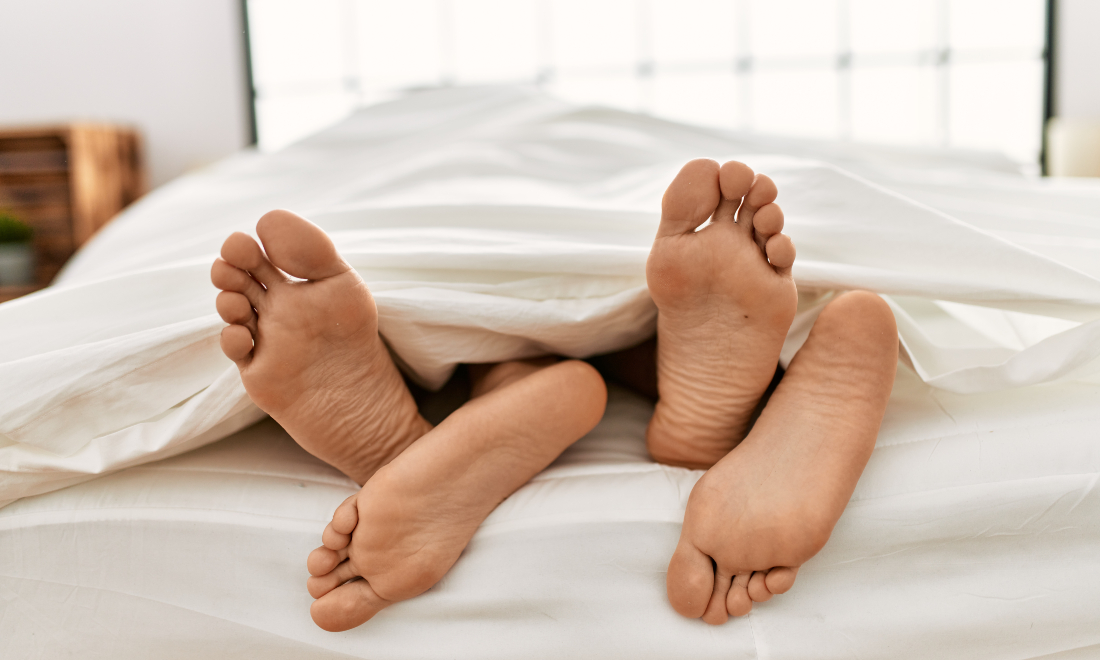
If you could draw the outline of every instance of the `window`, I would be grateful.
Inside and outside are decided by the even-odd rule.
[[[524,82],[573,102],[602,104],[702,125],[826,139],[999,150],[1022,163],[1037,163],[1041,142],[1044,96],[1046,5],[1044,0],[247,0],[259,146],[273,150],[341,118],[360,105],[381,101],[420,86]]]

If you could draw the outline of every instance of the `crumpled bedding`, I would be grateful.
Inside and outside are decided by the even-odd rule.
[[[1100,333],[1100,186],[1028,179],[1003,160],[985,155],[872,148],[732,134],[674,124],[636,114],[571,106],[519,88],[487,88],[428,91],[359,112],[340,124],[276,154],[243,153],[155,191],[116,219],[71,262],[55,287],[0,306],[0,505],[200,447],[256,422],[263,415],[248,399],[233,365],[220,354],[209,266],[230,231],[251,231],[258,216],[273,208],[290,208],[322,226],[375,293],[383,334],[404,370],[427,387],[442,385],[457,362],[495,361],[549,353],[582,357],[629,346],[653,333],[655,310],[645,290],[644,263],[658,219],[660,194],[682,164],[691,157],[738,158],[775,179],[798,256],[794,273],[800,289],[800,309],[782,357],[790,360],[831,291],[861,287],[885,295],[898,317],[904,362],[932,388],[962,394],[1008,390],[1064,380],[1091,381],[1097,372]]]

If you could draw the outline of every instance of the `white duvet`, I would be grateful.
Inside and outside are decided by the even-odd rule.
[[[959,393],[997,391],[1093,375],[1100,346],[1100,188],[1029,180],[993,159],[851,148],[729,135],[604,109],[577,108],[516,89],[458,89],[426,93],[362,111],[337,126],[274,155],[243,154],[156,191],[117,219],[76,258],[53,288],[0,306],[0,504],[67,486],[98,475],[194,449],[253,423],[263,415],[248,400],[233,365],[221,355],[208,270],[223,238],[234,230],[251,231],[259,215],[277,206],[295,210],[322,226],[368,282],[379,305],[381,331],[408,372],[429,386],[441,385],[456,363],[500,360],[544,353],[586,356],[630,345],[652,333],[655,310],[645,290],[644,263],[658,218],[660,194],[683,162],[693,157],[738,158],[774,178],[799,255],[795,268],[802,310],[783,354],[791,358],[828,289],[866,288],[886,295],[896,310],[907,363],[933,387]]]

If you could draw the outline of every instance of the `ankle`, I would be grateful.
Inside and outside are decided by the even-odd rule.
[[[659,401],[647,427],[646,434],[647,451],[655,461],[662,464],[693,469],[708,469],[739,444],[745,434],[744,429],[731,422],[725,426],[704,416],[690,418],[675,414],[674,408]]]
[[[388,437],[368,439],[359,458],[354,466],[349,466],[344,472],[362,486],[380,469],[392,461],[412,444],[434,428],[413,406],[410,413],[401,419],[394,420],[388,425],[392,432]],[[365,437],[370,438],[369,432]]]

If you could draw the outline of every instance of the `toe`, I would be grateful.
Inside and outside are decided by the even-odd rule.
[[[221,318],[227,323],[245,326],[252,333],[256,333],[256,317],[250,302],[243,294],[231,291],[223,291],[216,297],[216,308]]]
[[[777,197],[777,186],[769,177],[763,174],[756,174],[753,183],[744,199],[743,209],[754,213],[762,207],[775,201]]]
[[[774,268],[781,272],[791,268],[795,260],[796,253],[794,245],[790,238],[784,234],[775,234],[766,242],[765,251],[769,261]]]
[[[715,578],[711,598],[702,617],[703,622],[713,625],[722,625],[728,620],[728,616],[726,603],[727,595],[731,589],[732,575],[718,568],[715,572]]]
[[[748,595],[753,602],[765,602],[771,599],[773,595],[768,589],[765,582],[767,573],[758,571],[752,574],[747,587],[747,591]]]
[[[324,231],[312,223],[289,211],[277,210],[265,214],[257,223],[257,232],[271,261],[284,271],[297,278],[308,280],[326,279],[352,269],[339,255],[333,243]]]
[[[349,561],[344,561],[329,572],[319,576],[311,576],[307,581],[307,589],[313,598],[319,598],[346,582],[360,576]]]
[[[670,603],[679,614],[689,618],[699,618],[704,614],[710,601],[714,588],[715,577],[711,558],[686,541],[678,546],[670,562],[667,577],[667,591]]]
[[[729,616],[737,617],[746,615],[752,610],[752,601],[748,594],[747,589],[750,579],[750,574],[742,574],[735,577],[726,600],[726,606]]]
[[[737,224],[747,232],[755,227],[755,217],[758,212],[775,201],[777,194],[777,189],[773,181],[765,175],[757,174],[740,207],[737,214]],[[763,220],[774,225],[774,218]],[[768,213],[774,214],[775,210]]]
[[[777,567],[769,570],[765,580],[768,591],[774,594],[782,594],[787,592],[793,585],[798,572],[798,567]]]
[[[351,538],[350,534],[341,533],[335,530],[333,524],[329,523],[324,530],[322,536],[322,542],[325,547],[334,550],[340,550],[347,547]]]
[[[662,200],[662,213],[657,238],[691,233],[708,219],[714,212],[720,200],[720,190],[718,182],[718,165],[715,161],[707,159],[697,159],[685,164],[666,191]]]
[[[753,216],[752,227],[754,238],[759,247],[764,250],[768,239],[782,231],[784,224],[784,217],[781,208],[775,203],[763,205]]]
[[[246,327],[241,325],[230,325],[222,330],[220,341],[222,351],[228,358],[238,364],[238,367],[242,367],[248,362],[253,346],[253,340],[252,335]]]
[[[784,216],[782,211],[778,204],[771,203],[765,205],[756,211],[753,220],[753,227],[755,232],[767,238],[782,231],[784,224]]]
[[[721,166],[719,173],[719,182],[721,194],[721,200],[712,218],[712,223],[722,222],[728,220],[732,223],[736,218],[737,211],[741,204],[744,196],[750,188],[754,177],[752,170],[745,164],[735,161],[729,161]]]
[[[307,559],[307,569],[311,576],[322,576],[331,572],[347,558],[347,548],[335,550],[322,546],[312,551]]]
[[[215,287],[224,291],[236,292],[245,296],[251,307],[259,309],[263,302],[266,292],[263,286],[244,271],[219,258],[214,263],[211,270],[211,280]]]
[[[391,603],[379,597],[365,580],[355,580],[336,589],[315,601],[311,607],[311,615],[315,623],[324,630],[334,632],[348,630],[364,623]]]
[[[723,164],[720,169],[719,178],[722,197],[727,200],[735,200],[739,202],[747,193],[750,189],[754,179],[754,174],[751,168],[744,164],[736,161],[730,161]]]
[[[232,266],[249,273],[258,281],[268,288],[276,284],[287,281],[282,272],[275,268],[253,238],[241,232],[235,232],[226,239],[221,249],[221,257]]]
[[[334,513],[331,525],[335,532],[342,534],[351,534],[358,522],[357,498],[358,493],[347,498],[337,509]]]

